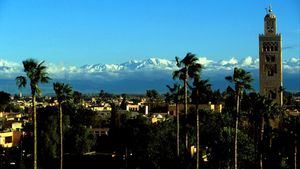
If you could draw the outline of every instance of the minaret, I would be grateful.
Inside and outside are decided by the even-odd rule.
[[[271,6],[270,6],[264,18],[264,34],[259,35],[259,66],[260,94],[265,96],[271,99],[276,103],[281,106],[283,104],[282,79],[282,41],[281,34],[277,34],[276,17],[272,11]]]

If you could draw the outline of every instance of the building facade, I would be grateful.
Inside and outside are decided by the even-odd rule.
[[[264,18],[264,34],[259,34],[259,66],[260,94],[269,98],[279,105],[282,105],[283,101],[283,93],[282,88],[283,90],[282,75],[282,39],[281,34],[277,34],[277,28],[276,17],[272,11],[270,6]]]

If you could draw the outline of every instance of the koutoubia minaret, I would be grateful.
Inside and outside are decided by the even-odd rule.
[[[264,34],[259,34],[259,66],[260,94],[265,96],[271,99],[276,103],[281,106],[283,103],[283,93],[282,88],[283,90],[282,77],[282,39],[281,34],[278,34],[277,31],[276,17],[273,12],[270,6],[264,18]]]

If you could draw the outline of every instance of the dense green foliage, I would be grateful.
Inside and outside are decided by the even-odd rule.
[[[7,106],[9,105],[10,101],[10,94],[3,91],[1,91],[0,94],[0,111],[4,111]]]

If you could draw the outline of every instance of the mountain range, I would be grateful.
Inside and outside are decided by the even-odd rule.
[[[44,63],[48,66],[48,71],[53,81],[62,81],[71,84],[75,90],[87,93],[91,93],[98,92],[102,89],[115,93],[142,93],[149,89],[156,89],[159,91],[163,92],[167,91],[166,85],[173,83],[172,76],[172,71],[176,70],[177,68],[175,60],[171,60],[158,58],[148,58],[150,59],[138,60],[133,60],[118,64],[94,64],[79,66],[68,65],[52,63]],[[253,86],[258,90],[258,69],[259,59],[249,56],[239,60],[233,58],[226,60],[214,61],[204,57],[200,57],[198,61],[203,65],[202,78],[209,79],[212,84],[214,89],[225,89],[229,84],[224,79],[224,77],[232,74],[234,67],[241,67],[252,73],[254,80]],[[14,80],[16,76],[23,74],[22,69],[22,64],[11,61],[0,59],[0,90],[4,90],[13,93],[17,93],[17,89]],[[294,57],[283,61],[283,69],[284,85],[287,90],[294,91],[300,91],[300,58]],[[43,87],[46,93],[52,93],[51,84],[44,86]],[[23,91],[28,92],[28,88]]]

